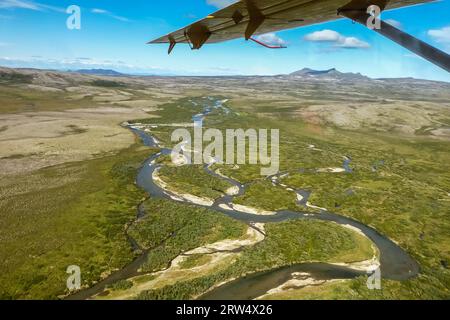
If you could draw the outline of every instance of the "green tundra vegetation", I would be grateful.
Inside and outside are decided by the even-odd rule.
[[[200,295],[215,285],[224,281],[251,273],[273,269],[282,266],[292,265],[298,263],[315,261],[328,262],[353,262],[371,259],[374,253],[371,243],[368,239],[333,223],[317,221],[294,220],[280,223],[272,223],[266,224],[266,232],[267,236],[265,240],[253,246],[244,248],[237,261],[225,269],[213,274],[182,282],[156,290],[150,290],[140,294],[137,299],[191,299]]]
[[[190,269],[197,266],[201,266],[206,264],[210,262],[211,260],[211,256],[207,255],[198,254],[194,254],[186,258],[180,265],[183,269]]]
[[[251,184],[250,184],[242,196],[235,198],[233,203],[246,205],[271,211],[288,210],[297,210],[302,209],[296,205],[296,194],[293,192],[279,186],[273,186],[271,181],[267,180],[261,180]]]
[[[134,285],[133,284],[131,281],[127,280],[120,280],[115,283],[109,286],[107,286],[107,289],[114,290],[125,290],[130,288]]]
[[[0,112],[3,113],[31,112],[38,111],[57,111],[77,108],[90,107],[96,104],[93,102],[91,97],[85,97],[78,99],[70,99],[71,94],[57,90],[48,92],[45,92],[33,90],[25,90],[22,88],[10,84],[6,85],[1,84],[0,87],[0,100],[2,104]]]
[[[203,112],[204,112],[205,106],[211,104],[211,100],[204,97],[191,97],[181,98],[169,103],[165,103],[158,105],[158,110],[150,112],[155,117],[146,119],[135,119],[128,122],[132,124],[139,123],[156,126],[151,129],[152,135],[158,139],[164,147],[172,147],[179,142],[171,142],[171,135],[176,128],[183,128],[189,131],[193,137],[193,130],[192,126],[193,122],[192,117]],[[218,109],[211,109],[209,114],[205,119],[203,127],[205,130],[209,127],[216,128],[220,128],[224,118],[236,117],[236,115],[231,114],[227,114],[220,108]],[[220,99],[222,98],[214,96],[214,99]],[[172,126],[172,124],[178,125],[180,126]],[[204,143],[205,147],[208,143]]]
[[[31,174],[16,177],[7,184],[2,184],[0,195],[0,211],[2,215],[0,222],[2,244],[0,248],[0,294],[3,299],[24,299],[28,298],[41,299],[54,299],[66,292],[67,266],[78,265],[82,269],[82,286],[89,286],[110,272],[127,264],[135,255],[126,237],[124,227],[136,218],[136,204],[145,197],[145,193],[137,188],[134,182],[137,170],[145,158],[152,152],[150,149],[135,145],[117,154],[103,157],[98,159],[61,165],[42,169]]]
[[[150,249],[146,263],[142,266],[142,270],[146,272],[152,272],[165,269],[172,260],[183,252],[191,250],[204,245],[226,239],[238,239],[245,236],[247,229],[247,224],[232,219],[222,214],[218,213],[191,205],[179,204],[170,200],[160,199],[149,199],[144,204],[145,211],[147,214],[144,218],[137,221],[130,228],[129,233],[139,244],[142,248]]]
[[[183,193],[187,193],[202,197],[206,197],[212,199],[216,199],[225,194],[228,188],[233,187],[230,183],[206,173],[202,165],[181,166],[177,167],[168,165],[161,167],[159,174],[163,181],[167,182],[171,189]]]
[[[197,114],[201,113],[204,109],[204,105],[199,104],[195,105],[192,103],[190,98],[182,98],[171,103],[162,104],[158,106],[158,112],[151,112],[159,117],[154,118],[144,119],[139,119],[128,121],[131,123],[156,124],[167,124],[188,123],[192,123],[192,117]],[[170,135],[168,140],[170,142]],[[196,99],[201,101],[202,99]],[[173,127],[172,129],[169,131],[173,131]]]
[[[33,81],[37,76],[26,74],[0,72],[0,88],[1,114],[12,113],[50,111],[64,111],[72,109],[104,107],[106,105],[112,107],[120,106],[130,107],[125,103],[135,101],[146,101],[151,106],[157,105],[168,100],[155,96],[149,87],[138,83],[121,82],[124,78],[119,81],[115,81],[98,79],[92,80],[88,76],[75,75],[69,79],[57,73],[51,73],[45,76],[51,78],[51,82],[36,86]]]
[[[101,87],[112,88],[118,88],[127,86],[123,83],[116,81],[105,80],[97,79],[99,80],[95,80],[89,83],[89,85]]]
[[[10,73],[4,72],[0,72],[0,83],[15,84],[32,83],[33,77],[32,75],[28,75],[14,72]]]
[[[0,96],[1,106],[0,113],[38,112],[41,111],[63,111],[71,109],[86,108],[92,108],[102,106],[102,102],[95,99],[101,93],[112,96],[119,93],[109,90],[116,89],[120,89],[122,93],[132,94],[140,98],[145,98],[149,96],[144,94],[136,95],[134,89],[123,84],[116,82],[104,80],[97,80],[87,83],[81,87],[75,87],[74,91],[69,90],[62,85],[42,86],[36,86],[40,89],[28,88],[24,88],[23,85],[31,85],[33,79],[32,75],[0,73]],[[55,74],[55,81],[61,80]]]

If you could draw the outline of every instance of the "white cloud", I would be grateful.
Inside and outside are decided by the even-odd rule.
[[[37,11],[47,11],[47,10],[65,13],[64,9],[59,7],[48,5],[32,1],[26,0],[0,0],[0,9],[23,9]]]
[[[39,56],[33,56],[29,57],[23,58],[0,57],[0,64],[5,66],[16,67],[28,67],[50,69],[72,69],[70,70],[89,68],[101,68],[106,69],[110,68],[115,69],[126,69],[139,68],[137,66],[120,61],[105,60],[81,57],[77,58],[66,58],[60,59],[46,58]]]
[[[118,60],[107,60],[83,57],[73,58],[63,58],[59,59],[40,57],[42,56],[20,57],[22,58],[12,57],[0,56],[0,66],[15,68],[36,68],[41,69],[64,70],[95,69],[111,69],[128,74],[157,75],[200,75],[235,74],[238,72],[224,71],[205,69],[199,70],[191,69],[173,69],[161,66],[152,65],[148,65],[144,62],[137,62],[133,64]]]
[[[321,42],[332,43],[334,47],[340,48],[351,49],[355,49],[368,48],[371,46],[366,42],[361,40],[355,37],[348,37],[344,36],[337,32],[333,30],[326,29],[321,31],[317,31],[309,34],[304,37],[304,40],[314,42]]]
[[[366,42],[361,40],[355,37],[344,37],[340,39],[336,45],[338,47],[351,49],[354,48],[368,48],[371,46]]]
[[[428,35],[433,38],[436,42],[441,43],[450,43],[450,26],[449,26],[438,29],[433,29],[428,31]]]
[[[393,26],[398,29],[401,29],[402,27],[402,23],[396,20],[392,19],[386,19],[385,22]]]
[[[93,13],[104,14],[109,13],[108,11],[101,9],[95,8],[90,11]]]
[[[0,0],[0,8],[5,9],[11,9],[15,8],[26,9],[32,10],[39,11],[40,9],[39,5],[34,3],[30,1],[12,0]]]
[[[308,41],[321,42],[336,42],[341,36],[338,32],[331,30],[325,29],[327,30],[317,31],[309,34],[304,37],[304,39]]]
[[[282,46],[287,44],[287,42],[278,36],[274,33],[268,33],[266,34],[260,35],[256,37],[257,40],[270,45],[277,45]]]
[[[114,14],[109,11],[103,9],[95,8],[91,10],[92,13],[105,15],[114,19],[124,22],[128,22],[131,21],[127,18],[120,16]]]
[[[206,1],[208,5],[214,6],[220,9],[228,6],[238,1],[236,0],[208,0]]]

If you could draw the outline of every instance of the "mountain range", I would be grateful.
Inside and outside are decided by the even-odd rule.
[[[326,70],[315,70],[308,68],[304,68],[304,69],[288,74],[289,77],[304,78],[315,78],[326,79],[324,78],[339,80],[337,79],[350,80],[368,80],[371,79],[359,73],[345,73],[341,72],[334,68]]]
[[[82,74],[92,75],[109,76],[126,76],[126,74],[121,73],[114,70],[108,69],[82,69],[74,71],[74,72]]]

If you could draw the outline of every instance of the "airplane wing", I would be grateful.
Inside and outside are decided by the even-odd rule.
[[[154,44],[161,43],[169,43],[169,54],[177,43],[189,43],[192,49],[199,49],[206,43],[215,43],[244,37],[247,41],[254,35],[262,34],[332,21],[345,17],[365,25],[370,16],[367,12],[367,8],[373,5],[379,6],[380,11],[431,2],[435,0],[240,0],[231,5],[208,16],[194,23],[148,43]],[[384,22],[382,26],[384,30],[374,30],[438,65],[450,72],[450,58],[448,54],[432,47]]]
[[[349,3],[349,0],[256,0],[248,1],[242,0],[235,3],[206,17],[203,19],[153,41],[149,43],[170,43],[174,41],[177,43],[186,43],[190,42],[195,45],[195,39],[189,40],[189,35],[193,36],[205,33],[203,38],[198,35],[199,40],[204,40],[208,34],[209,36],[204,43],[215,43],[240,38],[246,35],[247,28],[252,18],[252,12],[255,26],[260,21],[262,22],[254,34],[261,34],[316,24],[343,18],[337,15],[338,9]],[[395,8],[427,2],[430,0],[393,0],[388,3],[387,8]],[[258,20],[258,14],[262,15]]]

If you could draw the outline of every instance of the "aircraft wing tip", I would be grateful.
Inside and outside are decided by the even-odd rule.
[[[148,41],[147,44],[156,44],[169,43],[169,37],[167,36],[162,36],[164,37],[159,37],[159,38]]]

